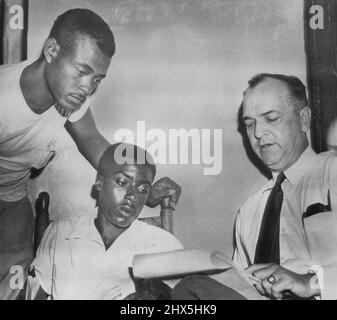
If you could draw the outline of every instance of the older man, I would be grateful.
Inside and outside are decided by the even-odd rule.
[[[32,208],[27,196],[27,184],[32,168],[40,169],[46,165],[55,151],[56,140],[64,125],[67,129],[82,155],[96,168],[103,152],[110,144],[98,131],[90,108],[91,98],[105,77],[115,50],[115,43],[113,34],[106,22],[92,11],[85,9],[72,9],[64,13],[57,18],[45,43],[40,57],[35,62],[25,62],[14,65],[0,66],[0,268],[0,299],[13,297],[9,283],[10,274],[8,273],[12,265],[27,266],[32,259],[32,238],[34,221]],[[173,206],[178,201],[181,188],[168,178],[164,178],[154,185],[149,196],[148,205],[152,207],[160,203],[162,197],[171,196]]]
[[[238,214],[235,225],[235,242],[234,261],[239,266],[245,268],[260,280],[255,285],[260,294],[272,298],[311,298],[320,296],[324,299],[337,299],[337,185],[337,159],[330,153],[315,154],[309,145],[308,134],[310,128],[311,112],[307,102],[305,87],[299,78],[275,74],[259,74],[250,80],[248,89],[244,92],[243,107],[243,120],[251,146],[256,154],[271,172],[273,178],[245,200]],[[186,282],[181,287],[189,288]],[[222,298],[218,294],[214,298]],[[320,271],[318,275],[314,271]]]
[[[283,291],[289,290],[296,295],[303,297],[309,297],[319,294],[317,287],[311,285],[313,275],[309,273],[311,256],[309,251],[305,230],[303,226],[303,216],[311,204],[319,203],[325,206],[329,204],[329,187],[325,182],[329,180],[324,178],[329,160],[329,156],[316,155],[310,147],[307,136],[310,126],[311,113],[307,103],[305,88],[298,78],[279,75],[262,74],[253,78],[249,83],[249,87],[244,94],[243,107],[243,119],[252,148],[257,155],[272,172],[273,179],[247,199],[241,208],[236,221],[236,244],[234,260],[244,267],[255,264],[248,269],[263,281],[256,285],[259,292],[273,297],[280,298]],[[292,263],[306,273],[296,274],[282,267]]]

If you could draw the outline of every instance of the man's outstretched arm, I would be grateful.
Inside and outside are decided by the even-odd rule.
[[[96,170],[100,159],[107,147],[111,145],[100,133],[97,128],[94,118],[90,109],[89,108],[81,119],[75,122],[66,121],[65,127],[68,132],[73,139],[77,146],[80,152],[89,162]]]

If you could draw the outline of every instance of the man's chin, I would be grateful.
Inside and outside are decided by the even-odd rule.
[[[273,172],[279,172],[284,171],[284,166],[283,166],[278,163],[271,163],[267,164],[265,163],[266,166]]]
[[[130,227],[133,222],[134,221],[129,221],[129,220],[127,221],[123,220],[125,221],[111,221],[112,224],[116,227],[122,229],[126,229]]]
[[[265,157],[261,157],[261,159],[265,166],[269,168],[272,171],[282,171],[282,164],[281,164],[279,159],[273,159]]]
[[[67,106],[61,105],[62,104],[57,104],[56,103],[55,108],[62,117],[69,117],[73,112],[73,110]]]

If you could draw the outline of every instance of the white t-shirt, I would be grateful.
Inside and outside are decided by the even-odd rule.
[[[53,221],[46,231],[40,245],[35,259],[32,263],[37,279],[44,290],[55,299],[77,299],[104,300],[123,299],[136,290],[129,274],[129,269],[132,265],[132,260],[135,254],[159,252],[182,249],[182,245],[173,235],[162,229],[137,220],[113,242],[107,251],[101,237],[94,224],[95,213],[91,217],[83,216],[72,219]]]
[[[61,116],[53,106],[40,115],[33,112],[26,103],[21,90],[19,81],[23,70],[30,62],[23,62],[18,64],[0,66],[0,199],[7,201],[16,201],[21,199],[27,195],[27,181],[30,175],[30,168],[36,168],[38,169],[44,167],[55,151],[57,138],[67,120],[67,118]],[[88,99],[79,110],[70,116],[68,120],[74,122],[81,119],[90,105],[90,99]]]

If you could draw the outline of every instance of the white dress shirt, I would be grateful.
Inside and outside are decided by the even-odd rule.
[[[182,249],[181,243],[171,234],[164,230],[137,220],[115,240],[113,244],[106,250],[101,237],[94,224],[95,213],[90,218],[83,216],[73,219],[54,221],[50,224],[42,240],[35,259],[31,265],[34,266],[37,279],[44,290],[55,299],[90,299],[94,300],[115,299],[122,299],[135,291],[135,286],[129,275],[129,269],[132,265],[132,260],[135,254],[157,252]]]
[[[286,180],[281,185],[284,194],[280,217],[280,264],[286,268],[301,274],[307,273],[315,265],[321,265],[323,277],[321,295],[322,299],[337,299],[337,218],[337,172],[337,158],[328,152],[316,154],[309,146],[302,154],[295,164],[285,171]],[[235,247],[233,260],[244,268],[254,263],[255,251],[266,203],[272,188],[276,181],[277,174],[273,174],[273,179],[269,180],[264,186],[246,199],[240,209],[236,219],[235,228]],[[314,247],[308,240],[325,234],[324,230],[320,230],[317,234],[310,233],[313,228],[306,228],[310,219],[315,218],[315,224],[319,226],[322,219],[329,216],[336,220],[336,224],[330,224],[331,234],[335,239],[330,238],[328,242],[321,241],[321,248]],[[317,203],[323,205],[328,212],[322,212],[309,218],[303,218],[303,214],[309,206]],[[326,251],[323,245],[331,246],[336,245],[336,254],[325,259],[315,260],[319,250]]]

